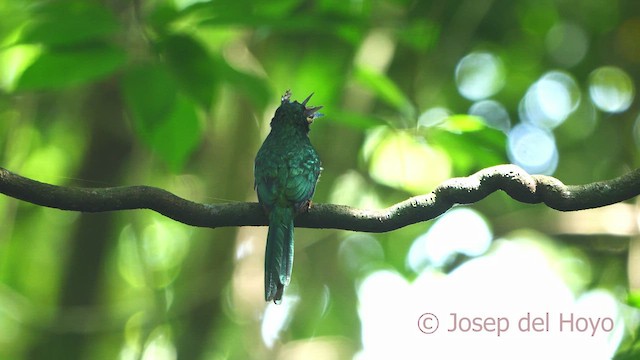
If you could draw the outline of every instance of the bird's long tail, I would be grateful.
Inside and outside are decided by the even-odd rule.
[[[269,214],[269,227],[266,246],[265,261],[265,300],[269,301],[273,300],[276,304],[280,303],[284,289],[289,283],[293,266],[294,246],[293,232],[294,228],[293,220],[294,216],[294,208],[274,207]]]

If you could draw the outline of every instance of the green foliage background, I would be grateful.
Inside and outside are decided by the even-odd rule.
[[[169,1],[36,1],[0,1],[0,164],[10,170],[40,181],[69,186],[96,187],[143,184],[164,188],[191,200],[208,203],[254,201],[252,163],[282,93],[289,88],[299,101],[315,91],[311,104],[325,106],[310,135],[325,165],[315,202],[337,201],[358,206],[385,206],[431,189],[448,176],[465,176],[484,167],[507,162],[504,134],[477,124],[466,112],[472,103],[458,93],[454,80],[455,66],[470,51],[490,51],[503,59],[506,86],[493,97],[503,103],[516,123],[518,103],[530,85],[551,68],[571,73],[585,94],[590,72],[603,65],[616,65],[636,80],[640,62],[640,3],[632,0],[414,1],[395,0]],[[110,359],[148,356],[151,347],[174,350],[181,359],[274,357],[280,347],[268,349],[261,340],[263,229],[199,229],[176,223],[150,211],[80,214],[42,208],[0,196],[0,358]],[[418,224],[391,233],[374,235],[384,250],[384,259],[373,259],[354,274],[338,264],[338,249],[347,232],[297,229],[295,284],[300,303],[280,338],[283,343],[325,337],[338,340],[341,356],[352,356],[360,347],[360,326],[357,313],[356,282],[370,271],[390,267],[411,277],[404,260],[412,241],[431,224]],[[638,108],[636,100],[626,112],[610,115],[600,113],[593,124],[585,124],[577,111],[555,133],[561,158],[555,176],[568,184],[583,183],[615,177],[640,164],[634,136]],[[628,247],[638,230],[620,235],[585,230],[567,234],[557,225],[556,213],[541,206],[520,205],[502,195],[495,195],[474,207],[486,216],[497,237],[523,227],[535,229],[585,253],[594,268],[590,286],[624,290],[621,299],[629,292]],[[436,152],[431,172],[403,183],[382,183],[370,172],[375,152],[392,137],[410,156],[425,138]],[[591,45],[582,61],[567,68],[548,56],[546,36],[552,26],[563,19],[581,25]],[[424,110],[441,105],[461,116],[450,118],[449,127],[419,129],[418,118]],[[377,51],[362,51],[372,36],[384,39]],[[621,351],[633,348],[633,328]],[[252,238],[248,255],[242,243]]]

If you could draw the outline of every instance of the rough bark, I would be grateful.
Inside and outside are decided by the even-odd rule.
[[[386,232],[419,222],[433,219],[457,204],[470,204],[481,200],[495,191],[502,190],[515,200],[525,203],[543,203],[551,208],[562,211],[574,211],[606,206],[632,198],[640,194],[640,168],[614,179],[581,185],[566,185],[556,178],[540,175],[530,175],[516,165],[499,165],[482,170],[468,177],[454,178],[443,183],[430,193],[413,197],[384,209],[360,209],[342,205],[326,204],[314,204],[308,213],[302,214],[296,218],[296,227],[341,229],[365,232]],[[22,177],[0,167],[0,193],[39,205],[64,210],[87,212],[100,212],[139,209],[150,209],[182,223],[199,227],[260,226],[267,225],[267,219],[258,203],[202,204],[184,199],[162,189],[146,186],[115,187],[109,188],[75,188],[50,185]]]

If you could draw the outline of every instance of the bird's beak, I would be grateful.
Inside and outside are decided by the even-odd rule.
[[[309,124],[313,123],[313,121],[317,118],[322,116],[322,114],[316,112],[319,110],[324,107],[322,106],[314,106],[316,107],[308,108],[305,107],[305,109],[304,113],[306,117]]]
[[[307,103],[314,94],[313,91],[301,104],[306,107],[306,105]]]

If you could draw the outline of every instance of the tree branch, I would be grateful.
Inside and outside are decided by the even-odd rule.
[[[296,226],[310,228],[329,228],[368,232],[386,232],[419,222],[430,220],[444,213],[455,204],[468,204],[476,202],[498,190],[502,190],[515,200],[525,203],[543,203],[551,208],[563,211],[573,211],[606,206],[632,198],[640,194],[640,168],[612,180],[579,185],[565,185],[556,178],[540,175],[530,175],[516,165],[499,165],[482,170],[468,177],[451,179],[441,184],[431,193],[413,197],[384,209],[377,210],[359,209],[343,205],[325,204],[314,204],[308,213],[302,214],[296,218]],[[267,219],[259,203],[202,204],[183,199],[167,191],[155,187],[139,186],[100,188],[77,188],[51,185],[25,178],[0,167],[0,192],[11,197],[43,206],[65,210],[87,212],[100,212],[139,209],[150,209],[170,218],[188,225],[211,228],[229,226],[267,226]]]

